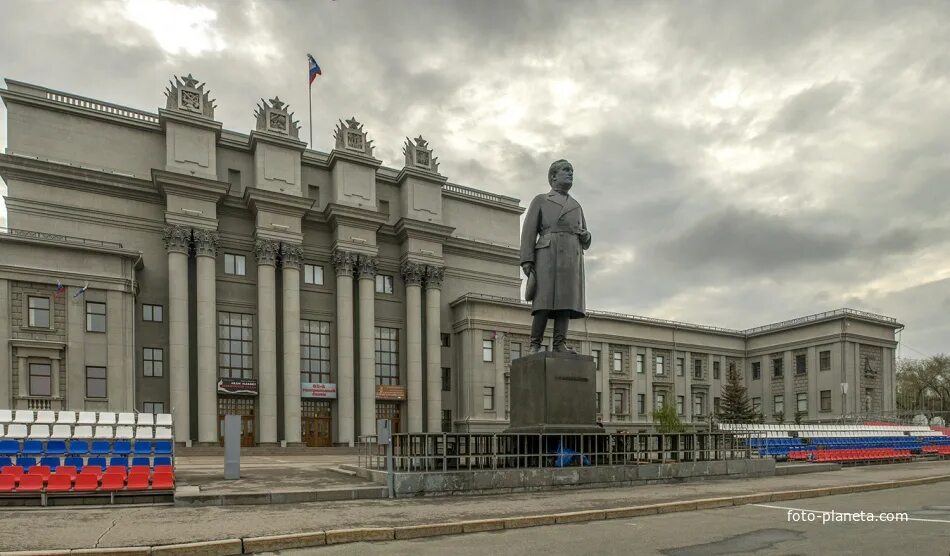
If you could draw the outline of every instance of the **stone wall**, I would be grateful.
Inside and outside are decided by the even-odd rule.
[[[882,386],[883,364],[883,348],[878,346],[859,344],[859,363],[858,373],[860,388],[858,393],[859,399],[859,411],[878,412],[882,410],[882,402],[883,390]],[[867,389],[871,389],[870,408],[867,408]]]

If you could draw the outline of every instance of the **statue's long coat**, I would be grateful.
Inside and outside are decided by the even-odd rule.
[[[520,255],[521,263],[533,262],[535,266],[537,288],[532,307],[532,313],[542,310],[569,310],[571,318],[583,318],[585,314],[585,282],[583,253],[590,245],[590,240],[582,242],[578,233],[587,229],[582,208],[573,197],[553,191],[537,195],[530,204],[526,214],[522,231]]]

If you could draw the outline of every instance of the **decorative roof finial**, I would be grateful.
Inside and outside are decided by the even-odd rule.
[[[209,98],[210,91],[205,90],[205,83],[201,83],[189,73],[186,77],[180,79],[178,76],[174,76],[174,81],[170,81],[165,93],[167,99],[166,108],[170,110],[189,112],[214,119],[215,100]]]
[[[371,157],[373,156],[373,141],[368,139],[367,132],[363,130],[363,125],[358,122],[354,116],[344,122],[340,119],[335,130],[334,135],[336,142],[336,148],[358,152]]]
[[[403,150],[406,160],[406,166],[408,167],[421,169],[435,173],[438,173],[438,158],[432,156],[433,151],[428,147],[428,143],[421,135],[414,140],[415,144],[407,137]]]
[[[256,107],[255,116],[257,121],[256,130],[286,135],[298,139],[299,137],[299,122],[294,120],[294,114],[288,111],[289,105],[280,100],[278,95],[268,101],[261,99],[260,104]]]

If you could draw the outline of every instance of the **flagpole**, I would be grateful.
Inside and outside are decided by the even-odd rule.
[[[309,118],[310,126],[309,124],[310,134],[310,148],[313,149],[313,139],[312,116],[312,81],[308,86],[308,106]]]

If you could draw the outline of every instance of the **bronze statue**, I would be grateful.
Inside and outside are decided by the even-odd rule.
[[[532,200],[526,213],[521,238],[520,260],[522,270],[529,279],[525,298],[532,302],[533,321],[531,330],[530,353],[539,352],[548,319],[554,318],[553,351],[575,353],[565,345],[569,319],[585,318],[585,287],[583,251],[589,248],[591,239],[581,205],[567,193],[573,185],[573,166],[564,159],[553,162],[549,169],[548,178],[551,191],[537,196]]]

